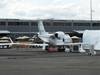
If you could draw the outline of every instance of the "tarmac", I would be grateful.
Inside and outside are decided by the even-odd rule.
[[[0,49],[0,75],[100,75],[100,52],[95,56],[87,56],[89,55],[82,53],[84,54],[78,53],[74,53],[58,52],[53,52],[47,53],[49,52],[44,51],[41,49],[31,48],[33,49],[21,48],[23,49],[18,48],[14,48],[12,49]]]

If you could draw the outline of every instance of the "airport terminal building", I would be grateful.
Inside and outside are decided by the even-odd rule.
[[[99,30],[100,28],[100,21],[94,20],[92,22],[89,20],[61,20],[47,19],[48,20],[43,20],[43,21],[46,31],[51,32],[61,31],[68,32],[76,31],[89,29],[90,30]],[[38,20],[28,20],[14,19],[0,19],[0,30],[7,30],[11,32],[13,34],[19,35],[19,34],[23,35],[26,34],[31,35],[35,32],[38,32],[38,25],[37,24]]]

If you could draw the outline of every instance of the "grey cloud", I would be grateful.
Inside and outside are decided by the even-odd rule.
[[[0,0],[0,8],[5,8],[7,5],[7,0]]]
[[[68,1],[70,0],[0,0],[0,9],[3,11],[0,11],[1,16],[3,15],[5,17],[9,17],[9,18],[13,17],[20,18],[29,18],[27,19],[34,18],[49,18],[64,19],[62,18],[66,19],[64,18],[69,19],[89,19],[90,17],[89,3],[88,2],[90,1],[80,0],[78,1],[80,2],[76,1],[76,2],[72,0]],[[99,18],[100,14],[98,13],[100,13],[99,8],[100,8],[99,3],[99,0],[96,2],[94,1],[93,5],[93,9],[95,9],[95,12],[93,14],[93,18],[98,19],[100,18],[100,16]],[[95,3],[97,3],[98,1],[98,4]]]
[[[69,18],[69,19],[73,17],[76,17],[77,15],[77,13],[70,11],[70,13],[67,9],[66,11],[60,10],[61,11],[53,10],[33,10],[27,11],[28,10],[24,11],[18,11],[14,12],[15,17],[16,16],[27,17],[31,17],[44,18],[57,18],[55,19],[59,18],[57,19],[64,18]]]

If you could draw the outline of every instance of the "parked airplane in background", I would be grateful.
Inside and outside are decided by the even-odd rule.
[[[100,51],[100,30],[85,30],[83,34],[83,49],[86,50],[90,50],[90,55],[92,53],[94,56],[96,53],[96,51]],[[92,50],[92,51],[91,52],[91,50]]]

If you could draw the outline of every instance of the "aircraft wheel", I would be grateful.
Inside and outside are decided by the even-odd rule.
[[[97,54],[94,53],[88,53],[89,56],[93,56]]]

